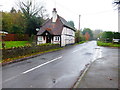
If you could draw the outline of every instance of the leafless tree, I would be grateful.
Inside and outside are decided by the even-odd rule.
[[[45,7],[42,5],[42,1],[41,3],[40,0],[39,1],[38,3],[36,0],[19,0],[17,4],[17,5],[24,14],[24,15],[28,16],[26,15],[33,16],[39,16],[43,18],[44,20],[47,16],[48,18],[48,13],[47,15]]]
[[[36,35],[37,32],[36,29],[38,27],[43,23],[44,19],[46,19],[47,16],[45,6],[44,8],[42,1],[41,3],[40,0],[38,0],[40,2],[36,2],[38,1],[36,0],[19,0],[17,4],[17,5],[23,14],[24,19],[25,17],[26,23],[26,29],[25,33],[30,35],[28,36],[31,36],[32,34]]]

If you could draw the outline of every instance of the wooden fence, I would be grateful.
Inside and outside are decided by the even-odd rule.
[[[1,40],[4,41],[28,41],[29,39],[29,35],[27,34],[5,34],[4,37],[3,35]]]

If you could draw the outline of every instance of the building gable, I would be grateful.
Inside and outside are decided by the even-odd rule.
[[[63,28],[65,27],[70,29],[74,31],[76,30],[65,20],[65,19],[58,15],[57,14],[56,8],[54,8],[52,12],[53,16],[53,17],[45,22],[41,27],[37,34],[37,35],[41,35],[46,31],[48,31],[50,34],[55,35],[61,35],[62,33]]]
[[[55,35],[61,35],[63,27],[63,25],[61,21],[60,22],[60,18],[57,18],[56,22],[52,22],[52,18],[50,19],[44,24],[43,25],[38,32],[37,35],[41,35],[43,32],[47,31],[52,34]]]

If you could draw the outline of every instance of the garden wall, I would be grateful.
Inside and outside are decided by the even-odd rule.
[[[28,46],[15,48],[7,49],[3,49],[2,52],[2,59],[15,58],[13,57],[23,56],[34,53],[39,52],[47,51],[47,50],[59,48],[61,46],[59,45],[40,45],[42,46],[38,45],[36,46]]]

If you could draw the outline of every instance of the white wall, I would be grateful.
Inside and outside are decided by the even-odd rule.
[[[38,36],[37,39],[37,45],[46,43],[46,38],[45,36],[45,41],[43,37],[44,36]]]
[[[75,32],[72,30],[68,28],[64,27],[62,31],[61,38],[61,46],[65,46],[67,44],[71,44],[75,43]],[[54,36],[52,41],[52,39],[51,38],[51,43],[56,44],[60,44],[60,40],[60,36]],[[38,39],[37,43],[38,45],[41,44],[46,43],[46,38],[45,36],[45,41],[43,37],[44,36],[38,36],[37,39]],[[57,39],[58,37],[59,39]]]
[[[64,27],[62,32],[61,39],[61,46],[65,46],[66,44],[70,44],[75,43],[75,32],[72,30],[68,28]]]

